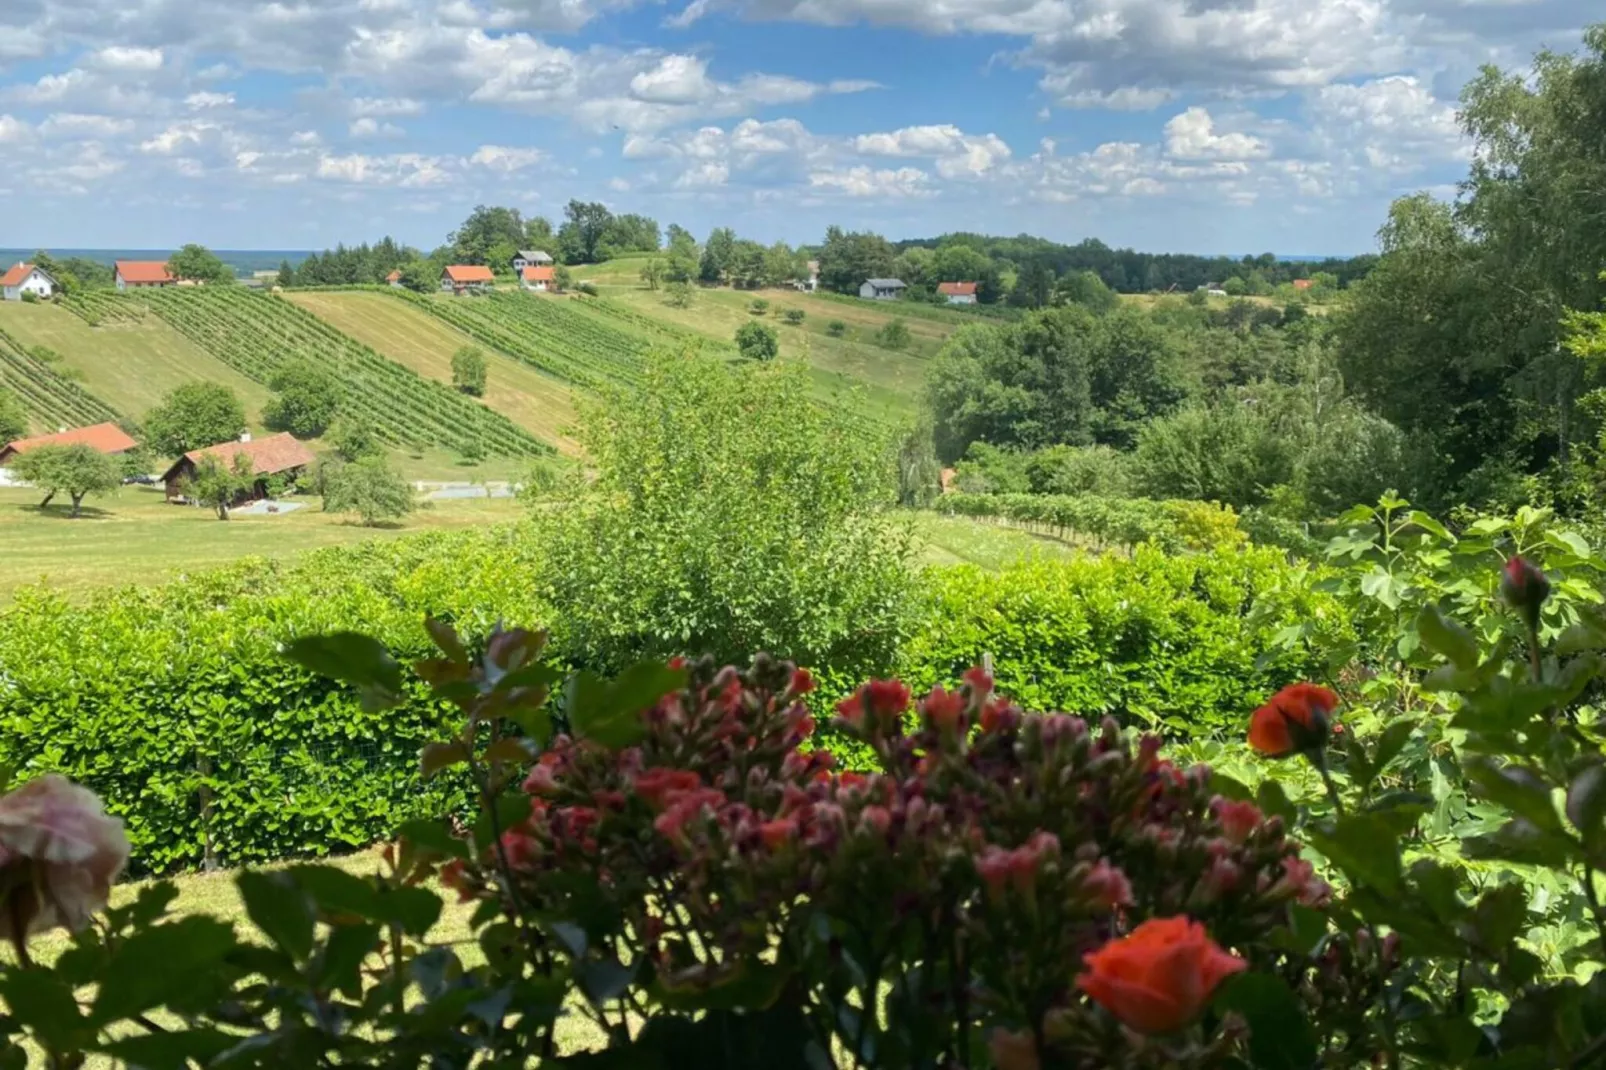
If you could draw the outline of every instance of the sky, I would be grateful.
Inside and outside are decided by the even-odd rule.
[[[169,248],[192,240],[218,248],[318,248],[391,236],[430,249],[478,204],[504,204],[558,221],[571,197],[682,224],[701,236],[718,224],[763,241],[817,242],[831,223],[903,239],[966,230],[1194,253],[1350,254],[1370,250],[1391,199],[1424,188],[1451,197],[1470,156],[1454,110],[1461,87],[1485,62],[1524,70],[1537,49],[1574,50],[1599,0],[72,0],[0,0],[0,247]]]

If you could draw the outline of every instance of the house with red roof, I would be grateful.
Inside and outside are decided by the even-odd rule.
[[[1292,286],[1297,291],[1303,291],[1311,289],[1314,284],[1314,280],[1307,278],[1297,279],[1292,280]]]
[[[246,457],[256,478],[252,488],[241,495],[239,500],[256,500],[268,497],[267,478],[278,474],[293,479],[314,463],[315,457],[307,447],[287,432],[253,440],[247,433],[238,440],[190,451],[177,460],[162,477],[168,502],[185,502],[188,484],[206,458],[210,457],[231,469],[240,455]]]
[[[976,303],[978,286],[977,282],[943,282],[938,285],[938,293],[946,298],[948,304],[955,305],[972,305]]]
[[[0,447],[0,467],[8,466],[15,457],[46,446],[58,446],[86,444],[107,455],[118,455],[137,448],[138,443],[115,423],[108,422],[90,426],[62,431],[58,433],[15,440]]]
[[[40,299],[47,299],[54,295],[58,285],[51,276],[36,265],[22,262],[17,264],[0,276],[0,297],[8,301],[20,301],[25,293],[30,293]]]
[[[451,265],[443,270],[440,289],[444,292],[451,292],[460,296],[465,294],[489,291],[494,283],[494,275],[489,267],[481,265]]]
[[[537,291],[542,292],[555,291],[557,287],[554,266],[527,266],[521,270],[521,287],[527,291]]]
[[[398,269],[391,272],[387,275],[385,280],[390,287],[395,288],[403,288],[402,277],[402,272]]]
[[[172,286],[179,280],[169,271],[166,262],[152,261],[133,261],[117,260],[115,264],[115,285],[120,292],[133,288],[144,288]]]

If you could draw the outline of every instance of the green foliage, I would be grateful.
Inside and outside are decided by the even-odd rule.
[[[197,449],[237,439],[247,425],[243,403],[231,388],[223,384],[208,382],[191,382],[175,388],[167,394],[159,405],[146,414],[143,421],[147,444],[161,455],[172,457]]]
[[[64,445],[45,445],[28,451],[13,459],[11,469],[15,477],[46,493],[39,508],[43,508],[59,493],[66,493],[71,499],[71,517],[79,518],[82,502],[87,495],[113,492],[120,485],[122,473],[117,461],[86,444],[76,443]]]
[[[332,426],[326,437],[335,457],[343,461],[350,462],[383,454],[383,445],[370,426],[361,420],[348,417],[339,420]]]
[[[321,473],[324,512],[355,512],[364,526],[372,526],[407,515],[415,508],[413,489],[409,483],[390,467],[383,456],[369,456],[355,461],[336,464]]]
[[[972,493],[1025,493],[1122,498],[1135,497],[1136,483],[1130,457],[1106,446],[1074,447],[1060,445],[1029,452],[998,448],[980,440],[973,443],[955,467],[958,489]]]
[[[847,326],[842,320],[835,319],[828,322],[826,326],[827,333],[833,337],[841,337],[845,335],[847,331]]]
[[[1108,312],[1118,307],[1120,300],[1117,294],[1095,273],[1089,270],[1065,275],[1058,280],[1053,291],[1056,303],[1077,305],[1098,313]]]
[[[825,240],[817,256],[820,266],[820,285],[828,290],[843,294],[857,294],[861,285],[869,278],[887,277],[892,270],[896,253],[892,246],[881,236],[869,233],[845,232],[838,227],[832,226],[827,229]]]
[[[743,324],[735,333],[735,344],[743,358],[752,361],[766,362],[774,360],[779,354],[779,337],[774,328],[768,325],[754,321]]]
[[[454,353],[451,364],[453,385],[462,392],[475,396],[483,396],[486,388],[488,372],[488,365],[484,352],[476,346],[462,346]]]
[[[602,203],[571,200],[564,209],[565,218],[556,236],[561,258],[566,265],[592,264],[608,259],[612,252],[605,240],[614,221],[612,213]]]
[[[228,465],[213,455],[204,456],[187,482],[184,491],[186,496],[215,510],[219,520],[229,520],[229,510],[243,497],[249,494],[256,481],[254,467],[249,457],[243,453],[237,453]]]
[[[450,263],[491,266],[498,271],[508,271],[512,250],[525,246],[526,224],[519,210],[507,207],[478,205],[457,229],[448,236]],[[499,251],[509,251],[505,262],[495,262],[494,254]],[[440,270],[436,267],[432,283],[438,283]]]
[[[806,314],[805,310],[798,308],[788,308],[783,311],[783,317],[788,324],[796,326],[802,324],[806,318]]]
[[[889,321],[880,328],[874,336],[877,345],[894,350],[902,350],[910,344],[912,336],[905,322],[901,319],[894,319]]]
[[[929,424],[917,423],[906,430],[898,447],[897,462],[898,504],[908,508],[928,508],[942,492],[942,468],[936,457],[932,431]]]
[[[24,437],[28,429],[27,414],[20,400],[8,390],[0,389],[0,445]]]
[[[669,283],[666,287],[665,303],[672,307],[684,309],[693,306],[694,292],[692,285],[684,280],[677,280]]]
[[[214,284],[235,282],[235,273],[206,247],[192,243],[184,246],[172,255],[167,263],[167,270],[177,279]]]
[[[656,256],[647,260],[640,272],[640,279],[647,285],[648,289],[654,291],[658,290],[666,277],[667,269],[665,262]]]
[[[876,511],[892,498],[882,444],[869,439],[842,414],[811,402],[806,368],[785,363],[727,366],[694,357],[651,359],[641,391],[617,394],[585,418],[582,438],[598,477],[592,485],[571,487],[560,508],[537,511],[535,520],[552,569],[539,587],[543,601],[557,608],[554,635],[565,656],[603,667],[616,668],[648,655],[707,650],[725,658],[742,649],[768,649],[817,665],[886,665],[907,608],[909,536]]]
[[[20,299],[23,304],[36,304],[40,303],[40,298],[38,294],[30,290],[22,293]]]
[[[755,298],[749,303],[749,311],[752,315],[759,316],[764,316],[769,308],[770,303],[767,299]]]
[[[8,391],[21,405],[25,415],[37,424],[53,428],[63,426],[85,426],[118,418],[118,413],[67,376],[49,361],[41,360],[38,354],[25,349],[12,337],[0,329],[0,391]]]
[[[344,397],[343,383],[328,366],[304,358],[296,358],[282,363],[268,383],[275,394],[264,407],[262,417],[264,425],[273,431],[287,431],[299,438],[315,438],[323,434],[334,420]]]
[[[1073,536],[1093,541],[1100,549],[1108,546],[1129,547],[1151,542],[1168,551],[1231,549],[1246,541],[1231,508],[1215,503],[1183,500],[1115,499],[1096,496],[1067,496],[1025,493],[998,493],[976,494],[957,492],[943,495],[936,503],[940,511],[951,514],[1005,520],[1056,534],[1060,539]]]

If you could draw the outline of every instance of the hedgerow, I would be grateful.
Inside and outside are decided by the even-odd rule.
[[[1096,496],[950,493],[937,500],[937,510],[951,514],[1008,521],[1051,531],[1060,537],[1075,536],[1091,541],[1098,547],[1129,547],[1150,541],[1171,552],[1240,545],[1246,538],[1232,509],[1215,503],[1185,500],[1158,500]]]

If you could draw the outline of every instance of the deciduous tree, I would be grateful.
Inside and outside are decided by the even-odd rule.
[[[482,396],[487,388],[488,365],[484,352],[476,346],[463,346],[456,351],[452,359],[452,384],[460,391],[475,396]]]
[[[19,399],[10,391],[0,388],[0,445],[25,436],[28,429],[27,415]]]
[[[755,321],[751,321],[742,325],[735,333],[735,342],[740,353],[745,359],[762,362],[772,360],[779,354],[779,336],[771,325]]]
[[[172,255],[167,264],[168,271],[178,279],[209,283],[234,282],[236,273],[203,245],[191,243],[184,246]]]
[[[299,438],[314,438],[324,433],[333,421],[342,401],[343,387],[339,378],[328,366],[306,358],[293,358],[284,363],[274,374],[269,384],[274,393],[262,410],[263,424],[271,430],[289,432]]]
[[[207,505],[215,510],[219,520],[229,520],[229,511],[241,496],[249,493],[255,482],[254,467],[249,457],[244,452],[235,454],[230,463],[225,464],[213,455],[204,456],[187,482],[185,490],[187,496],[198,503]]]
[[[45,445],[22,454],[12,462],[13,473],[20,479],[45,492],[39,508],[44,509],[58,493],[67,493],[71,500],[71,518],[79,518],[82,502],[88,494],[99,494],[114,491],[121,483],[121,471],[113,459],[84,443],[65,445]]]
[[[247,428],[245,410],[239,398],[231,388],[221,383],[194,382],[182,385],[169,392],[161,403],[147,414],[143,422],[147,444],[164,456],[175,456],[196,449],[235,439]]]
[[[372,456],[349,463],[338,463],[322,474],[325,512],[355,512],[364,526],[375,526],[384,521],[397,519],[411,512],[415,507],[413,489],[382,457]]]

